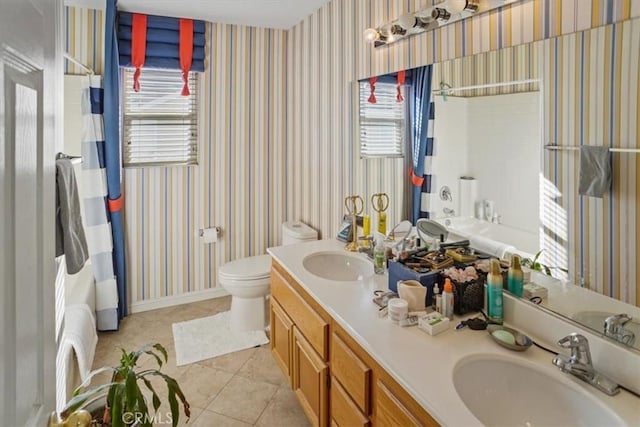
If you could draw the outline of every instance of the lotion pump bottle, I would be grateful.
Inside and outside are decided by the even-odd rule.
[[[433,291],[432,302],[432,307],[434,311],[439,312],[439,308],[438,299],[441,298],[440,294],[440,290],[438,286],[438,285],[437,281],[434,285]]]
[[[511,263],[508,272],[508,291],[515,295],[519,297],[523,297],[523,272],[521,268],[521,262],[519,255],[513,255],[511,259]]]
[[[499,263],[497,259],[491,259],[490,266],[490,272],[487,279],[487,312],[489,323],[499,324],[503,324],[503,282]]]
[[[450,320],[452,321],[454,316],[454,296],[453,291],[452,284],[449,278],[445,279],[444,287],[442,295],[442,314]]]

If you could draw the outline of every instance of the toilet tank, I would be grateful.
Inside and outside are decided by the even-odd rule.
[[[287,221],[282,224],[282,245],[288,245],[313,240],[317,240],[318,236],[317,231],[305,224],[299,221]]]

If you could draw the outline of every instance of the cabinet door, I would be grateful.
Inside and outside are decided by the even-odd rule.
[[[293,382],[292,386],[307,416],[314,426],[320,426],[325,427],[328,423],[328,366],[320,356],[315,351],[296,326],[294,326],[293,365]]]
[[[293,323],[277,302],[271,297],[270,314],[271,336],[270,345],[271,351],[273,356],[280,368],[287,378],[290,385],[292,384],[292,369],[291,364],[292,356],[293,330]]]
[[[381,380],[376,381],[375,405],[375,409],[374,413],[376,426],[384,427],[385,426],[393,427],[400,426],[419,426],[423,425],[403,404],[400,400]]]
[[[370,413],[370,386],[371,370],[358,356],[354,351],[362,351],[359,349],[353,349],[334,332],[332,335],[331,346],[331,358],[330,362],[332,375],[338,379],[355,404],[357,404],[360,410],[367,415]]]
[[[367,427],[370,425],[369,419],[363,414],[358,407],[352,400],[345,389],[341,385],[339,381],[332,377],[330,391],[330,399],[331,423],[340,427],[354,427],[358,426]]]

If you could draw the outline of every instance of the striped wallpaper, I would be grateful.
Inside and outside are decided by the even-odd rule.
[[[265,253],[267,247],[279,242],[280,225],[284,219],[284,177],[285,107],[284,103],[286,36],[285,31],[213,24],[208,26],[207,42],[208,56],[205,73],[201,75],[200,88],[204,104],[198,167],[184,167],[125,169],[125,215],[128,256],[129,283],[136,285],[131,294],[132,303],[216,288],[218,267],[231,259]],[[221,226],[222,234],[216,244],[202,244],[197,235],[199,228]]]
[[[104,60],[104,12],[100,10],[87,9],[71,7],[65,7],[64,12],[65,26],[66,30],[65,37],[65,50],[70,53],[78,60],[82,63],[92,68],[96,74],[102,74],[102,67]],[[65,74],[86,74],[83,69],[69,61],[65,61],[65,65],[64,70]]]
[[[335,235],[343,211],[343,196],[356,193],[366,196],[383,190],[393,195],[404,178],[401,160],[359,160],[357,149],[357,86],[354,82],[362,78],[536,41],[640,17],[640,2],[628,0],[527,0],[376,50],[362,41],[362,30],[424,6],[422,0],[333,0],[290,30],[268,30],[217,24],[209,25],[208,68],[202,79],[204,120],[200,165],[189,168],[128,169],[125,174],[127,253],[133,304],[215,288],[217,268],[227,260],[264,252],[266,247],[280,243],[279,226],[284,219],[299,219],[319,230],[324,238]],[[100,72],[102,56],[102,12],[66,8],[68,51]],[[555,63],[565,76],[571,71],[570,62],[582,45],[568,37],[543,41],[533,55],[541,55],[545,81],[551,76],[550,55],[558,53]],[[545,87],[545,100],[558,102],[562,115],[555,121],[555,109],[548,110],[544,134],[550,136],[571,127],[568,119],[577,105],[565,102],[576,88],[560,84],[552,89]],[[560,176],[547,172],[547,178],[567,192],[561,201],[569,219],[576,218],[575,198],[565,179],[575,161],[559,153]],[[635,21],[597,29],[611,35],[591,40],[591,44],[616,40],[622,50],[634,35],[623,27],[637,26]],[[611,212],[628,225],[637,213],[632,204],[638,197],[602,209],[601,217],[611,224]],[[629,234],[631,228],[616,228],[614,219],[613,232],[600,233],[603,238],[587,240],[590,248],[613,238],[616,253],[635,254],[635,248],[625,247],[614,237]],[[212,245],[201,245],[196,238],[197,230],[204,226],[222,226],[221,241]],[[586,239],[599,225],[594,208],[585,203],[582,234]],[[623,121],[621,103],[628,98],[615,95],[614,119]],[[623,181],[626,195],[637,176],[634,168]],[[400,203],[395,203],[388,220],[390,224],[400,219]],[[614,66],[607,68],[626,76],[627,72],[613,55]],[[604,95],[590,91],[586,97],[604,105]],[[589,110],[589,114],[605,117],[604,106]],[[588,250],[589,260],[604,256],[604,252]],[[588,126],[590,138],[602,129],[592,123]],[[639,293],[628,291],[622,298],[631,302]],[[591,68],[599,63],[586,54]],[[512,54],[521,56],[520,49],[532,49],[519,46]],[[594,278],[610,267],[603,265]],[[622,276],[632,282],[628,269]],[[624,108],[637,111],[636,104]]]

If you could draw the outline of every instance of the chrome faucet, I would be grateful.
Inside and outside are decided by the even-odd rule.
[[[365,241],[369,242],[369,244],[364,246],[358,246],[358,252],[365,253],[366,253],[367,257],[371,259],[373,259],[374,242],[374,238],[372,234],[368,236],[362,236],[357,239],[360,241]]]
[[[561,371],[572,375],[590,384],[610,396],[616,395],[620,390],[619,386],[614,382],[603,375],[595,371],[592,363],[588,341],[586,337],[576,333],[572,333],[558,341],[558,345],[563,348],[567,348],[571,350],[571,356],[569,357],[559,354],[553,358],[553,362]]]
[[[604,324],[604,335],[611,338],[628,346],[633,346],[635,342],[635,334],[631,331],[625,328],[625,325],[633,319],[628,314],[619,314],[617,315],[613,315],[606,318]]]

